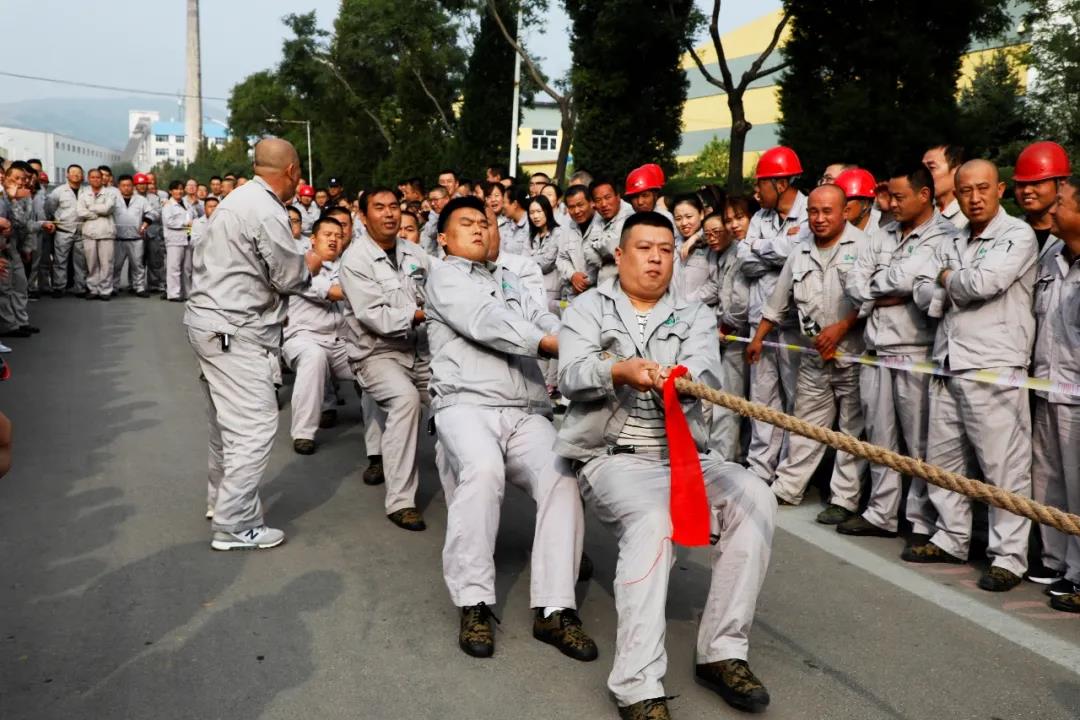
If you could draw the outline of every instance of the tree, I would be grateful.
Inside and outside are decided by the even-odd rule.
[[[656,161],[670,174],[675,168],[675,154],[681,142],[681,109],[686,99],[688,80],[681,64],[681,50],[693,27],[693,0],[564,0],[572,24],[573,96],[577,117],[574,147],[575,165],[597,174],[620,178],[637,165]]]
[[[501,161],[509,155],[513,84],[512,68],[515,52],[514,47],[505,40],[496,20],[496,13],[489,12],[486,3],[479,6],[479,25],[462,84],[462,99],[458,125],[458,148],[455,166],[468,177],[483,177],[484,166],[495,161]],[[516,35],[516,4],[508,0],[493,0],[498,8],[497,14],[510,23],[507,31]]]
[[[1027,60],[1036,75],[1029,89],[1030,103],[1035,115],[1040,137],[1054,140],[1065,146],[1074,158],[1080,158],[1080,0],[1032,0],[1025,22],[1031,30],[1031,42]]]
[[[932,3],[898,3],[891,0],[856,0],[842,4],[805,0],[785,0],[785,9],[791,16],[791,33],[782,53],[789,64],[780,80],[781,142],[796,149],[808,174],[817,172],[831,162],[853,162],[879,173],[918,159],[929,145],[958,139],[956,90],[962,56],[973,38],[988,38],[1002,31],[1007,21],[1004,0],[954,0]]]
[[[731,148],[730,143],[727,139],[722,140],[714,135],[695,159],[680,165],[679,175],[700,178],[717,178],[729,176],[731,161]]]
[[[561,136],[556,165],[555,182],[561,185],[565,182],[566,170],[570,149],[575,133],[576,116],[574,100],[571,94],[565,90],[561,92],[543,75],[536,62],[516,37],[516,33],[512,34],[497,0],[486,0],[488,11],[498,27],[504,39],[520,57],[534,83],[553,100],[560,110],[560,130]],[[523,14],[522,19],[523,24],[528,25],[535,14],[546,8],[546,3],[542,2],[522,4],[519,9],[530,11],[527,16]],[[516,172],[516,168],[510,168],[511,173]]]
[[[994,54],[989,60],[977,66],[972,82],[961,91],[958,106],[959,112],[958,125],[968,156],[991,159],[1000,165],[1011,165],[1019,151],[1032,137],[1032,123],[1023,98],[1023,88],[1006,52],[1002,51]]]
[[[335,175],[351,189],[392,182],[407,174],[434,174],[445,161],[455,134],[452,106],[459,94],[464,53],[456,44],[458,29],[438,0],[343,0],[331,34],[318,28],[314,13],[286,16],[283,20],[293,33],[283,44],[282,61],[275,69],[252,74],[236,87],[230,99],[230,123],[234,134],[250,135],[277,134],[290,140],[301,150],[306,142],[303,126],[278,123],[273,118],[311,121],[317,181]]]
[[[737,193],[743,191],[743,160],[746,138],[753,126],[746,117],[744,96],[751,83],[775,73],[786,67],[789,62],[781,60],[767,67],[763,67],[777,46],[790,17],[789,13],[784,12],[773,33],[770,42],[751,64],[736,83],[731,72],[719,31],[719,18],[722,0],[714,0],[709,28],[709,32],[717,58],[720,76],[708,71],[693,45],[692,38],[688,37],[684,44],[699,70],[707,81],[724,91],[732,120],[729,138],[729,149],[730,163],[727,170],[727,187],[730,192]]]

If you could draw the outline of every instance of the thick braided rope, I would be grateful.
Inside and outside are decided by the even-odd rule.
[[[919,477],[935,485],[1057,529],[1067,534],[1080,536],[1080,517],[1042,504],[992,485],[962,476],[927,463],[857,439],[849,435],[809,423],[771,408],[683,378],[675,379],[675,387],[681,394],[694,397],[722,406],[742,415],[779,427],[880,465],[886,466],[906,475]]]

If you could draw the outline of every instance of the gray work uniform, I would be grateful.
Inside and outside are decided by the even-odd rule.
[[[677,251],[674,271],[673,282],[680,292],[686,293],[687,297],[693,298],[697,296],[697,292],[708,282],[710,273],[717,257],[699,233],[694,246],[688,254],[686,260],[682,259],[681,254]]]
[[[765,305],[775,288],[776,280],[790,253],[807,227],[807,197],[800,192],[789,211],[782,217],[776,210],[760,209],[752,218],[745,239],[737,244],[741,271],[749,284],[749,333],[755,335]],[[790,413],[793,407],[801,354],[786,350],[766,349],[757,363],[750,367],[750,400]],[[765,480],[772,479],[784,451],[786,432],[762,421],[751,421],[751,436],[747,459],[749,468]],[[799,328],[786,317],[783,322],[765,339],[786,344],[801,343]]]
[[[190,229],[195,217],[192,210],[180,202],[171,199],[163,205],[161,213],[166,255],[166,292],[169,299],[184,299],[190,291],[192,274],[193,252]]]
[[[301,235],[306,238],[311,236],[314,223],[320,218],[321,214],[319,207],[313,202],[309,203],[307,207],[298,199],[291,205],[300,213],[301,221]],[[354,225],[361,224],[356,222],[354,217]]]
[[[864,232],[848,223],[842,234],[831,248],[821,250],[809,230],[792,251],[778,278],[772,295],[762,312],[762,318],[779,323],[794,307],[803,337],[810,341],[825,328],[838,322],[859,309],[845,293],[846,279],[859,253],[869,241]],[[794,405],[794,415],[810,423],[830,428],[836,420],[840,430],[854,437],[862,436],[864,425],[860,396],[858,367],[851,359],[842,357],[827,361],[816,355],[809,355],[800,362]],[[792,433],[787,457],[779,464],[772,485],[773,494],[789,503],[798,505],[813,474],[825,453],[825,445]],[[861,480],[867,463],[845,452],[837,452],[830,484],[831,503],[855,512],[858,506]],[[847,355],[860,355],[864,349],[863,333],[856,327],[838,343],[838,350]]]
[[[48,292],[51,288],[51,272],[52,234],[46,232],[42,226],[47,219],[46,209],[47,193],[44,187],[40,187],[31,199],[33,219],[31,250],[31,260],[28,279],[28,292],[35,295],[43,291]]]
[[[915,278],[931,264],[938,244],[952,239],[956,228],[935,211],[930,219],[904,234],[898,222],[893,222],[872,232],[848,275],[846,286],[849,297],[860,306],[860,316],[866,320],[865,341],[868,352],[884,359],[901,362],[924,362],[929,359],[937,323],[916,305],[912,296]],[[860,387],[867,439],[872,444],[899,452],[901,436],[910,456],[924,460],[927,434],[929,375],[863,365],[860,369]],[[903,480],[898,472],[882,465],[871,464],[871,495],[863,517],[872,524],[887,531],[897,531]],[[913,476],[908,492],[905,514],[915,533],[929,535],[934,525],[933,509],[928,500],[926,481]],[[878,298],[905,298],[904,304],[885,307],[874,307]]]
[[[432,351],[432,404],[437,431],[440,474],[447,502],[447,528],[443,554],[443,574],[453,602],[458,607],[496,603],[494,554],[503,497],[507,481],[531,495],[537,507],[531,559],[530,606],[576,608],[575,587],[582,547],[585,518],[571,464],[552,451],[556,436],[550,402],[536,361],[542,337],[558,332],[559,319],[536,302],[514,274],[495,264],[478,264],[452,255],[443,262],[433,264],[427,285],[429,337]]]
[[[616,276],[618,271],[614,254],[619,245],[623,226],[625,222],[633,213],[632,207],[624,201],[620,205],[619,210],[613,218],[606,220],[597,213],[593,216],[598,220],[587,234],[584,250],[588,263],[598,268],[596,283],[600,283]]]
[[[152,292],[161,292],[165,290],[166,284],[166,256],[163,229],[161,218],[163,202],[160,196],[156,193],[147,193],[142,195],[147,201],[150,224],[146,230],[144,252],[147,271],[147,289]]]
[[[1055,382],[1071,383],[1080,386],[1080,259],[1070,258],[1063,243],[1056,240],[1039,262],[1035,293],[1035,308],[1037,331],[1034,353],[1034,375]],[[1080,515],[1080,398],[1038,391],[1035,399],[1032,468],[1034,498],[1038,501]],[[1043,547],[1042,562],[1045,567],[1064,572],[1067,580],[1080,586],[1080,538],[1066,535],[1048,526],[1040,525]]]
[[[421,230],[421,238],[420,245],[429,255],[438,257],[439,253],[438,232],[438,224],[439,214],[431,210],[427,220]],[[363,227],[362,222],[358,226]],[[354,241],[358,238],[354,237]]]
[[[318,426],[328,380],[350,380],[354,377],[349,364],[349,339],[351,335],[341,303],[329,300],[327,296],[332,286],[338,282],[338,263],[324,263],[322,270],[312,278],[310,286],[303,292],[290,298],[287,321],[283,334],[282,354],[287,364],[295,373],[291,404],[291,425],[290,436],[294,439],[314,439]]]
[[[430,357],[422,334],[414,324],[415,313],[423,304],[425,282],[431,259],[419,246],[397,238],[392,263],[383,249],[369,238],[351,244],[343,255],[339,269],[341,286],[353,311],[348,319],[354,342],[350,354],[351,367],[365,394],[369,394],[385,415],[381,448],[386,486],[385,508],[388,515],[406,508],[415,508],[418,483],[417,448],[423,406],[427,404]]]
[[[515,221],[510,218],[507,228],[506,241],[504,245],[502,242],[502,235],[500,232],[500,252],[504,251],[513,254],[526,256],[530,255],[529,249],[530,241],[529,220],[526,212],[522,217],[520,221]]]
[[[577,273],[589,274],[583,248],[583,241],[581,235],[573,221],[568,217],[560,223],[556,231],[558,249],[556,259],[556,267],[560,283],[560,300],[571,300],[578,295],[571,282],[573,276]]]
[[[56,225],[53,245],[52,286],[53,292],[67,288],[69,263],[71,263],[73,278],[73,288],[76,293],[86,292],[86,262],[81,233],[81,221],[78,217],[78,195],[90,190],[85,185],[75,189],[66,183],[57,187],[49,194],[46,205],[46,212]]]
[[[290,236],[287,209],[259,176],[233,191],[219,205],[205,237],[194,247],[194,269],[192,287],[183,321],[206,383],[210,423],[208,503],[214,506],[213,530],[237,532],[265,525],[258,491],[269,461],[279,420],[275,384],[280,381],[279,344],[287,303],[281,295],[299,292],[309,283],[310,275]]]
[[[1037,244],[1033,229],[1001,209],[978,237],[971,237],[971,228],[939,244],[930,267],[915,279],[914,298],[933,317],[940,317],[931,359],[951,371],[984,370],[1024,373],[1030,362],[1035,326],[1032,306]],[[927,462],[957,473],[966,473],[973,458],[986,482],[1030,498],[1031,494],[1031,422],[1028,390],[955,378],[933,378],[930,389]],[[938,515],[933,543],[956,557],[967,559],[972,527],[971,499],[932,485],[928,495]],[[993,564],[1020,576],[1026,571],[1029,520],[991,507],[988,552]],[[944,268],[951,271],[944,288],[936,281]]]
[[[147,199],[134,192],[130,198],[126,199],[121,196],[114,205],[113,216],[116,229],[116,252],[114,256],[114,268],[113,279],[114,287],[119,289],[125,262],[127,262],[131,289],[142,292],[146,290],[146,271],[144,261],[144,237],[139,233],[144,222],[148,223],[152,215]]]
[[[2,214],[11,222],[11,234],[5,238],[0,238],[3,248],[0,252],[0,256],[7,260],[6,277],[0,279],[0,326],[8,331],[29,325],[29,314],[28,281],[22,257],[30,253],[32,245],[32,232],[34,223],[32,202],[30,197],[15,199],[9,197],[5,191],[0,191],[0,202],[3,206]]]
[[[670,511],[670,465],[665,452],[610,453],[622,434],[640,393],[628,386],[614,387],[611,367],[620,359],[640,356],[665,365],[684,364],[693,380],[715,387],[720,382],[720,360],[715,336],[716,316],[709,307],[666,293],[652,309],[640,331],[636,312],[615,278],[581,295],[565,312],[560,333],[560,390],[570,403],[555,449],[560,455],[577,462],[579,485],[588,505],[617,538],[619,549],[613,585],[618,621],[614,664],[607,683],[620,706],[665,695],[662,680],[666,670],[665,633],[669,575],[675,558]],[[743,468],[707,452],[709,412],[701,401],[683,400],[687,421],[697,444],[712,518],[713,534],[720,538],[710,550],[711,580],[698,631],[697,663],[746,658],[757,598],[768,567],[777,504],[766,484]]]
[[[80,194],[78,200],[77,215],[82,224],[83,246],[87,269],[87,289],[90,294],[110,297],[112,290],[113,259],[116,233],[113,217],[113,210],[118,192],[105,186],[96,192],[88,186]]]
[[[596,286],[600,269],[603,263],[601,257],[591,248],[598,238],[603,226],[603,218],[594,211],[589,221],[584,227],[577,225],[578,230],[582,237],[582,255],[586,264],[586,270],[591,288]]]
[[[728,248],[720,253],[710,249],[707,256],[709,272],[707,278],[690,297],[714,308],[718,335],[731,333],[744,337],[748,331],[749,286],[739,267],[738,242],[732,242]],[[713,405],[709,448],[727,459],[741,463],[744,455],[741,437],[742,416],[721,406]],[[742,343],[724,341],[721,337],[719,344],[721,359],[721,388],[727,392],[746,399],[748,393],[748,376]]]
[[[944,219],[950,222],[958,231],[965,231],[969,224],[969,220],[962,212],[958,201],[955,197],[945,208],[941,209],[940,213]]]
[[[545,236],[533,235],[527,240],[526,253],[539,267],[542,274],[545,293],[542,307],[557,316],[560,312],[559,304],[562,293],[562,281],[556,265],[561,243],[565,242],[561,239],[561,227],[557,226]],[[558,364],[556,359],[540,359],[540,366],[543,372],[546,385],[553,390],[557,385]]]

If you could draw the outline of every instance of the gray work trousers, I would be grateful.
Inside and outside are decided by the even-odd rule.
[[[361,395],[361,406],[364,422],[364,438],[366,455],[371,456],[381,455],[382,438],[387,415],[379,407],[370,394],[366,392]]]
[[[87,291],[87,266],[81,234],[57,230],[54,237],[53,250],[52,277],[52,290],[63,290],[67,287],[68,264],[71,263],[73,268],[73,289],[77,294]]]
[[[191,245],[175,246],[166,246],[167,264],[167,298],[172,299],[181,299],[187,297],[191,289],[193,266],[193,249]]]
[[[7,331],[14,330],[29,324],[28,307],[28,283],[23,262],[21,257],[14,247],[9,246],[0,255],[9,262],[4,276],[0,278],[0,331]]]
[[[113,282],[114,290],[119,291],[121,285],[125,260],[128,265],[129,286],[133,291],[140,292],[146,291],[146,270],[144,264],[144,239],[139,238],[135,239],[117,239],[113,261],[114,265]]]
[[[884,367],[862,366],[859,372],[860,390],[867,442],[899,453],[901,435],[911,458],[924,459],[927,432],[929,375],[891,370]],[[902,479],[900,473],[882,465],[870,464],[871,490],[868,505],[862,517],[882,530],[898,531],[899,511],[902,495]],[[929,535],[933,532],[935,517],[928,498],[926,482],[922,478],[911,477],[905,512],[914,533]],[[893,356],[907,361],[925,362],[929,354],[928,349],[921,353]]]
[[[621,707],[666,694],[661,682],[667,667],[665,644],[669,575],[675,559],[670,512],[670,464],[660,456],[623,454],[597,457],[578,470],[580,489],[590,509],[616,536],[619,549],[614,581],[614,595],[618,619],[615,660],[607,684]],[[713,511],[713,531],[720,539],[710,548],[711,584],[702,612],[697,641],[697,663],[708,663],[728,659],[748,659],[748,639],[759,593],[768,568],[777,504],[766,483],[742,467],[707,455],[700,457],[708,498]]]
[[[741,463],[743,459],[741,436],[742,416],[719,405],[712,405],[712,421],[709,448],[727,460]],[[720,347],[721,357],[721,374],[722,390],[742,398],[747,398],[747,367],[744,356],[742,343],[725,343],[721,341]]]
[[[833,361],[826,362],[816,355],[803,358],[799,370],[795,401],[794,415],[804,421],[831,429],[837,418],[840,431],[857,438],[862,436],[864,427],[859,390],[858,366],[839,366]],[[807,485],[825,453],[825,446],[808,438],[793,434],[789,439],[788,455],[778,468],[772,486],[773,493],[779,498],[793,504],[801,503]],[[837,452],[830,485],[831,494],[830,502],[851,511],[858,510],[861,478],[867,467],[867,462],[844,452]]]
[[[259,487],[268,466],[278,423],[278,413],[275,382],[279,372],[279,360],[275,352],[261,346],[233,337],[227,351],[223,351],[219,336],[213,333],[188,328],[188,336],[206,383],[209,417],[209,476],[208,501],[214,505],[213,530],[237,532],[264,525],[263,511],[259,495]]]
[[[797,352],[766,347],[757,363],[750,367],[750,400],[786,412],[791,413],[794,402],[801,355]],[[780,462],[786,443],[786,432],[775,426],[759,421],[751,420],[751,438],[747,457],[749,469],[766,481],[771,481]],[[799,344],[801,336],[797,329],[786,329],[782,328],[769,334],[765,340],[782,343]],[[750,337],[756,335],[757,325],[750,328]]]
[[[494,554],[502,504],[507,481],[525,491],[537,504],[530,569],[530,607],[576,608],[575,586],[581,556],[584,530],[584,516],[577,483],[569,462],[552,451],[557,435],[551,420],[518,408],[489,408],[456,404],[439,410],[434,417],[438,433],[439,470],[447,505],[447,529],[443,552],[443,575],[454,605],[460,607],[496,603]]]
[[[28,293],[48,292],[51,287],[51,267],[52,235],[42,230],[38,233],[31,253],[30,270],[28,277]]]
[[[287,364],[295,373],[291,402],[291,422],[290,435],[294,440],[301,439],[313,440],[318,427],[328,381],[332,379],[352,379],[348,358],[348,346],[344,340],[332,337],[316,338],[309,335],[293,335],[282,344],[282,354]]]
[[[146,260],[148,290],[152,292],[163,292],[166,287],[166,251],[163,237],[159,234],[151,235],[149,231],[145,241],[144,256]]]
[[[1031,498],[1031,421],[1028,390],[982,383],[964,379],[935,377],[931,382],[929,394],[929,420],[926,459],[929,463],[964,475],[974,463],[985,482]],[[929,497],[938,515],[933,543],[954,556],[967,560],[972,529],[972,500],[963,495],[930,485]],[[994,565],[1021,576],[1026,572],[1030,521],[1014,514],[991,507],[989,511],[989,539],[987,553]],[[1015,368],[989,368],[995,372],[1010,372]]]
[[[416,507],[415,497],[419,482],[417,457],[419,433],[423,407],[429,402],[427,388],[430,372],[426,366],[406,367],[390,357],[375,357],[353,364],[352,368],[365,395],[369,394],[385,415],[384,432],[381,443],[386,491],[385,506],[388,515],[402,509]]]
[[[91,294],[107,297],[112,294],[113,284],[113,265],[115,246],[115,239],[92,239],[84,238],[83,243],[87,267],[87,291]]]
[[[1034,500],[1076,514],[1080,514],[1080,405],[1069,405],[1049,402],[1036,396],[1034,413],[1032,478]],[[1042,561],[1045,567],[1065,572],[1066,579],[1080,585],[1080,537],[1067,535],[1046,525],[1040,525],[1043,546]]]

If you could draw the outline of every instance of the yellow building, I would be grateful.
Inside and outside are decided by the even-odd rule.
[[[683,126],[682,143],[676,156],[680,162],[692,160],[712,138],[727,139],[732,122],[725,94],[702,75],[690,54],[685,53],[681,62],[690,82],[682,114]],[[560,133],[560,119],[557,107],[552,103],[537,103],[535,108],[525,108],[518,138],[520,163],[527,172],[554,172]],[[746,139],[744,167],[752,169],[759,153],[777,144],[780,118],[777,73],[751,83],[743,98],[747,120],[753,125]],[[730,71],[736,82],[767,46],[782,15],[778,9],[721,36]],[[962,62],[960,86],[969,83],[979,65],[998,52],[1009,52],[1011,59],[1019,65],[1020,51],[1024,44],[1021,18],[1025,9],[1023,2],[1009,2],[1010,27],[1000,38],[973,46]],[[697,54],[712,76],[720,77],[716,53],[710,40],[697,48]],[[782,60],[778,50],[765,63],[766,67]]]

